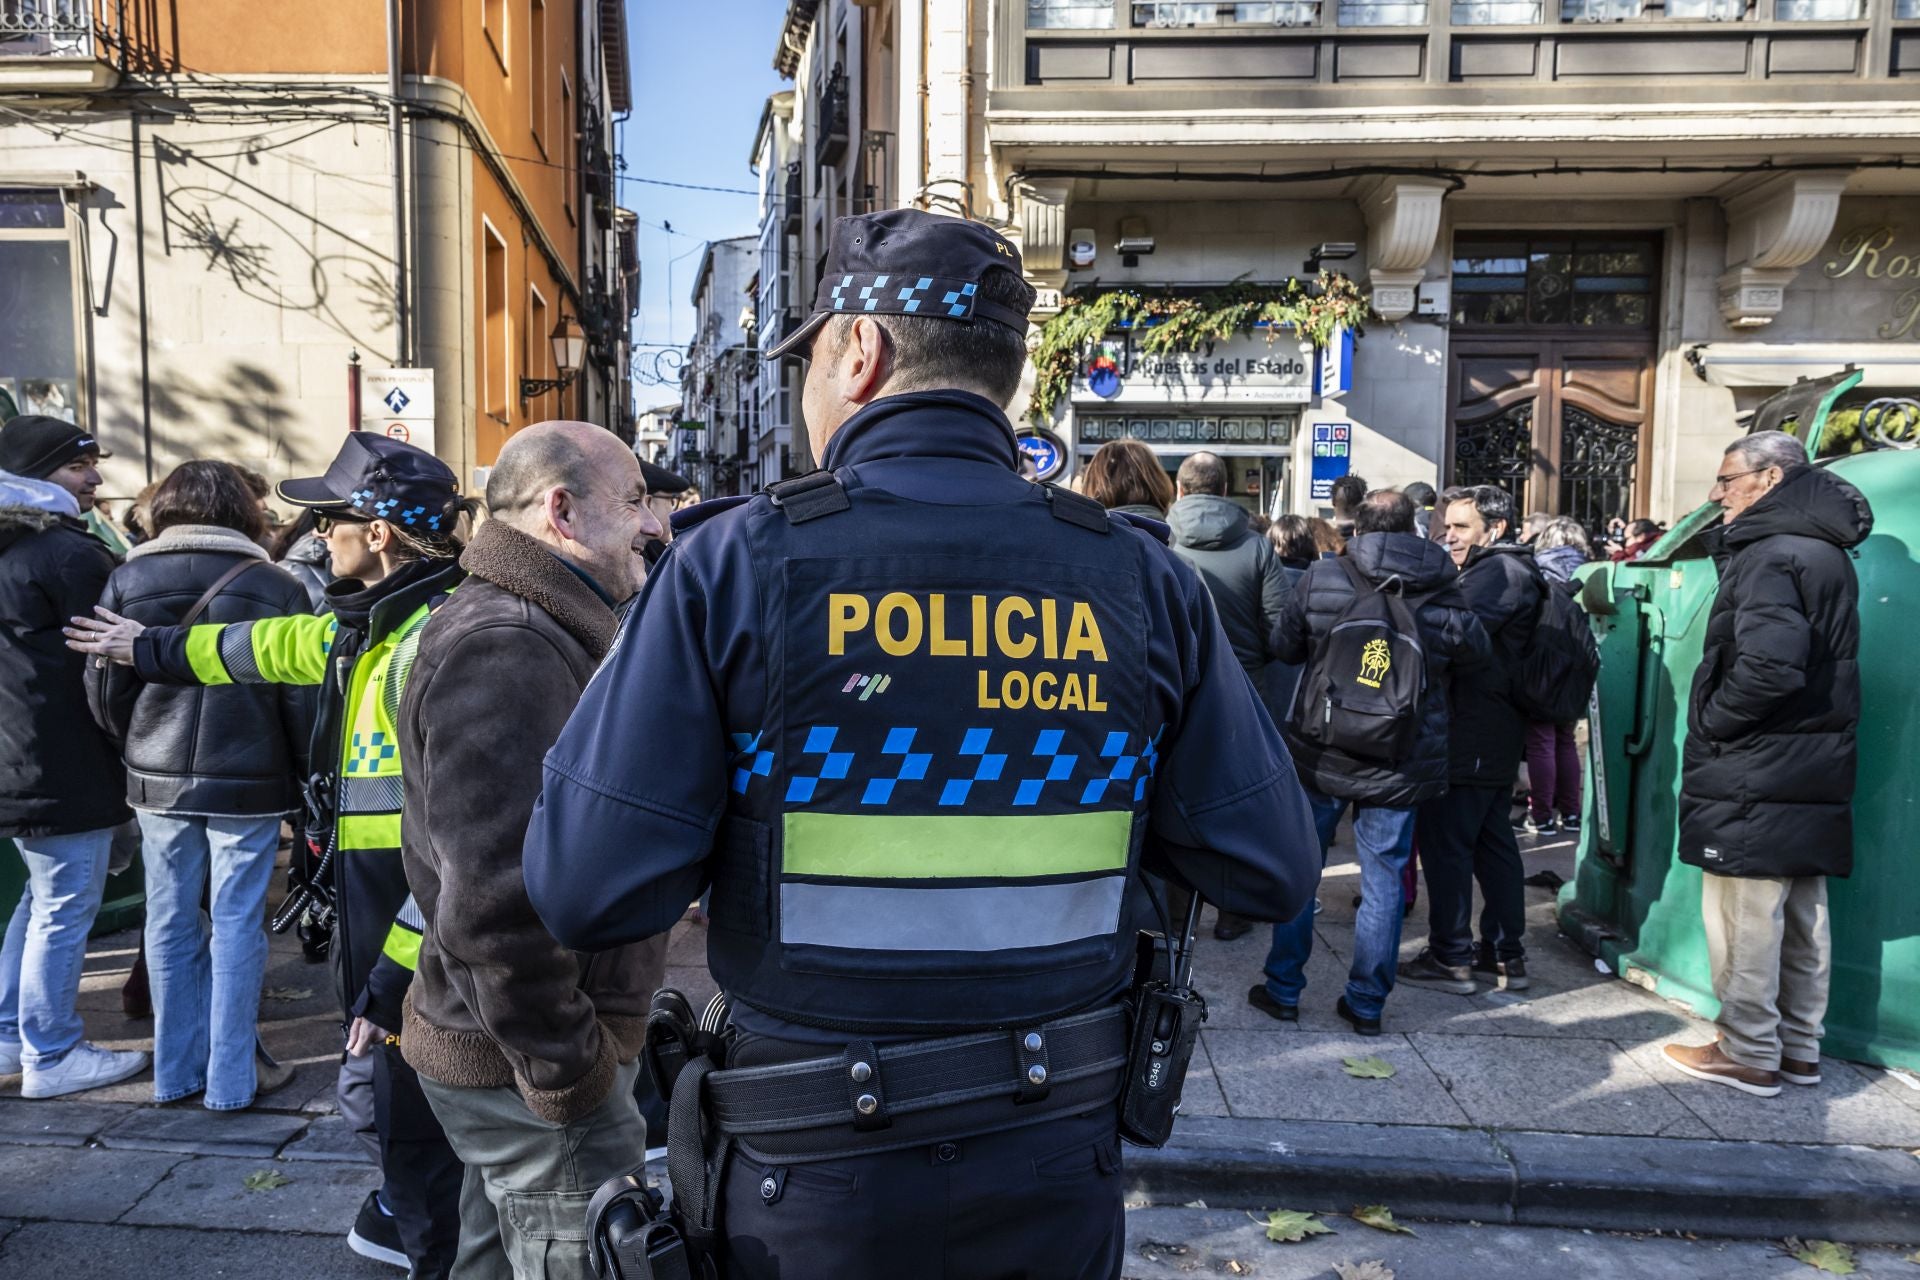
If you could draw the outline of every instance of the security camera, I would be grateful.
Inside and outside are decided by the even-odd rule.
[[[1074,228],[1069,234],[1067,255],[1069,266],[1074,269],[1083,269],[1093,265],[1097,256],[1097,242],[1095,229],[1090,228]]]
[[[1144,218],[1122,218],[1119,227],[1119,234],[1115,249],[1122,257],[1124,265],[1130,267],[1137,266],[1137,256],[1153,254],[1155,247],[1155,241]]]
[[[1306,270],[1311,273],[1318,272],[1323,262],[1345,260],[1354,257],[1358,251],[1356,242],[1322,242],[1313,248],[1304,265]]]

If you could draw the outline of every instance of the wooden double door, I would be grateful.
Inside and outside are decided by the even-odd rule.
[[[1453,485],[1493,485],[1512,492],[1521,516],[1536,510],[1571,516],[1597,532],[1615,515],[1630,520],[1646,513],[1654,346],[1649,339],[1540,336],[1523,332],[1481,336],[1457,333],[1451,345],[1449,458]]]

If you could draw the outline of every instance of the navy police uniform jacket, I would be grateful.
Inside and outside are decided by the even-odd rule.
[[[1136,950],[1127,887],[1143,868],[1195,888],[1223,909],[1268,922],[1291,919],[1310,899],[1320,866],[1311,817],[1286,749],[1232,652],[1201,580],[1149,532],[1082,499],[1022,480],[1012,426],[991,402],[965,392],[889,396],[862,409],[831,440],[825,461],[847,496],[789,512],[772,496],[709,502],[656,566],[622,632],[549,755],[523,858],[527,888],[540,916],[565,946],[595,952],[665,931],[711,885],[709,967],[740,1013],[835,1033],[921,1035],[1029,1024],[1113,1000],[1129,983]]]

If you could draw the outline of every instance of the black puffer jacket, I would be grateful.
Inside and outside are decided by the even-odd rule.
[[[86,658],[65,647],[62,628],[71,616],[90,614],[114,567],[111,554],[78,518],[52,510],[51,493],[48,506],[0,505],[0,837],[31,837],[67,834],[113,827],[129,818],[119,757],[88,715],[84,684]]]
[[[143,683],[130,667],[113,664],[88,670],[87,695],[95,722],[125,751],[127,799],[135,808],[162,813],[262,817],[296,810],[311,724],[311,693],[303,687],[259,685],[177,686]],[[240,559],[250,560],[249,568],[223,588],[198,619],[201,623],[235,623],[309,611],[306,592],[290,575],[268,563],[264,552],[237,530],[178,525],[134,549],[126,563],[112,573],[101,602],[108,609],[151,626],[177,625],[202,594]]]
[[[303,586],[310,603],[304,612],[323,613],[327,611],[326,589],[335,579],[331,570],[330,555],[326,540],[317,533],[302,538],[286,551],[278,564]]]
[[[1545,584],[1534,563],[1531,549],[1515,542],[1473,549],[1459,575],[1459,586],[1469,608],[1476,614],[1492,645],[1489,663],[1455,672],[1451,694],[1449,783],[1455,786],[1509,787],[1516,781],[1528,719],[1515,705],[1511,691],[1520,656],[1531,641]]]
[[[1858,584],[1849,550],[1872,532],[1874,514],[1858,489],[1824,469],[1802,466],[1737,518],[1705,535],[1721,576],[1690,698],[1680,801],[1680,859],[1712,873],[1733,876],[1847,876],[1852,866],[1852,812],[1860,706]]]
[[[1411,533],[1371,533],[1350,539],[1345,552],[1368,581],[1377,585],[1398,577],[1407,596],[1427,595],[1415,615],[1427,661],[1420,730],[1408,758],[1392,765],[1360,760],[1300,738],[1292,730],[1290,715],[1283,726],[1302,784],[1323,794],[1382,806],[1407,807],[1445,792],[1448,783],[1448,681],[1453,669],[1486,662],[1490,641],[1458,590],[1455,566],[1441,546]],[[1321,560],[1306,569],[1276,629],[1274,648],[1281,660],[1305,664],[1355,596],[1355,588],[1346,570],[1336,560]]]
[[[1230,645],[1276,723],[1283,721],[1287,708],[1266,702],[1266,667],[1275,657],[1270,647],[1274,627],[1291,594],[1290,578],[1270,542],[1251,528],[1248,511],[1224,496],[1190,495],[1177,501],[1165,517],[1171,531],[1170,548],[1196,570],[1207,586]]]

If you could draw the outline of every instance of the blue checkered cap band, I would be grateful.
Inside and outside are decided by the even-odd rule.
[[[1027,326],[1026,317],[981,298],[978,281],[910,273],[841,273],[824,276],[818,289],[814,314],[839,315],[880,314],[925,316],[970,323],[980,318],[996,321],[1024,333]]]

